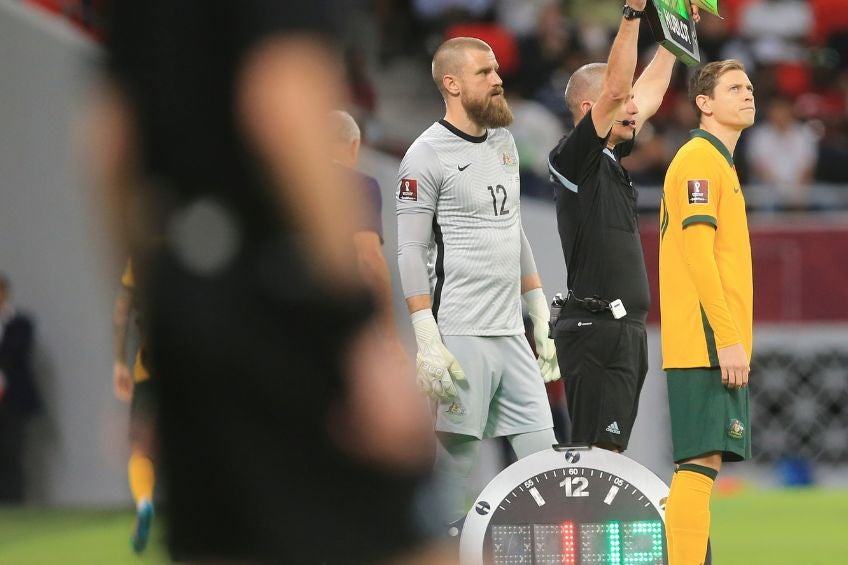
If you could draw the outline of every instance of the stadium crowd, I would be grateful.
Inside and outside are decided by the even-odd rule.
[[[725,0],[718,3],[723,19],[705,14],[698,28],[702,61],[736,58],[745,64],[756,90],[759,106],[764,109],[750,138],[742,141],[735,157],[741,182],[767,184],[775,190],[769,206],[776,209],[822,208],[810,196],[810,183],[848,184],[848,167],[843,166],[848,153],[848,14],[839,0]],[[573,121],[562,101],[562,93],[570,75],[584,63],[604,60],[617,25],[615,6],[619,0],[535,0],[519,3],[502,0],[460,0],[435,2],[413,0],[385,17],[393,23],[384,26],[382,61],[406,54],[428,58],[427,48],[445,38],[470,35],[486,39],[496,53],[517,119],[512,129],[522,157],[522,193],[548,198],[546,153],[535,146],[549,147]],[[661,185],[667,166],[696,123],[694,110],[685,93],[690,69],[679,64],[662,105],[626,164],[637,185]],[[650,32],[640,34],[640,67],[650,61],[655,45]],[[775,166],[776,154],[781,157],[778,170],[769,172],[764,160]]]
[[[604,60],[617,27],[616,0],[353,0],[349,4],[371,15],[379,37],[378,53],[370,53],[360,45],[349,46],[345,60],[351,96],[351,112],[363,127],[364,141],[401,156],[413,139],[395,140],[388,144],[369,137],[369,122],[379,110],[380,96],[373,75],[398,60],[424,73],[435,47],[445,39],[465,35],[481,38],[493,46],[516,119],[512,129],[522,160],[522,192],[528,196],[550,197],[546,158],[547,151],[573,123],[561,97],[570,74],[585,63]],[[768,185],[772,195],[754,206],[780,210],[822,209],[834,203],[815,201],[810,184],[848,185],[848,52],[848,16],[842,0],[720,0],[721,19],[706,13],[698,27],[702,61],[736,58],[745,64],[756,90],[759,105],[763,110],[751,135],[743,139],[735,156],[741,182]],[[637,185],[658,187],[675,152],[688,138],[688,131],[697,125],[694,110],[685,95],[689,69],[679,64],[663,103],[626,164]],[[102,15],[106,2],[94,0],[26,0],[65,16],[96,39],[103,38]],[[650,60],[656,43],[645,29],[639,43],[641,67]]]

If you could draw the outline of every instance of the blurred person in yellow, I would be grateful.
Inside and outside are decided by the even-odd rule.
[[[170,554],[181,561],[209,563],[374,563],[415,559],[423,563],[447,562],[424,527],[428,514],[421,506],[420,485],[432,464],[434,445],[427,406],[417,394],[412,367],[388,361],[375,321],[373,295],[359,274],[352,239],[361,209],[328,159],[332,141],[325,117],[341,104],[342,87],[331,16],[340,12],[327,0],[295,6],[264,0],[239,2],[146,0],[113,3],[106,80],[88,138],[92,146],[94,171],[116,235],[131,259],[146,343],[145,362],[155,381],[157,473],[166,504],[161,510]]]
[[[127,362],[128,331],[132,314],[137,311],[135,283],[131,261],[128,261],[121,278],[121,288],[115,302],[113,321],[113,338],[114,348],[113,383],[116,397],[123,402],[131,402],[129,436],[131,453],[128,465],[128,477],[130,489],[136,508],[136,520],[130,542],[135,553],[142,553],[146,548],[154,513],[153,498],[155,482],[154,451],[155,402],[151,388],[150,374],[145,364],[145,349],[143,336],[139,337],[139,343],[131,371]]]
[[[748,381],[752,349],[753,295],[751,251],[744,198],[734,165],[733,153],[742,131],[754,124],[755,110],[753,87],[741,63],[732,59],[705,64],[691,79],[689,93],[699,115],[700,127],[691,132],[692,138],[678,152],[667,171],[660,214],[660,293],[663,366],[667,374],[675,470],[666,509],[666,527],[671,565],[694,565],[704,563],[709,534],[711,490],[723,461],[740,461],[751,457]]]

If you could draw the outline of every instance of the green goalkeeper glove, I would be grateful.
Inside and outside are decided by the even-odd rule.
[[[426,309],[413,313],[411,317],[418,348],[416,359],[417,373],[417,380],[421,390],[432,397],[442,401],[448,401],[457,398],[456,381],[465,381],[465,374],[458,362],[442,341],[437,324],[430,310]]]
[[[560,378],[560,372],[557,360],[555,346],[553,340],[549,338],[549,326],[550,312],[547,300],[541,288],[536,288],[523,294],[533,326],[533,331],[538,361],[542,377],[545,383],[555,381]]]

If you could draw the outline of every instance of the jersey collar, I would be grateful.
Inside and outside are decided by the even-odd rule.
[[[714,135],[700,128],[697,128],[689,131],[692,138],[700,137],[710,142],[720,154],[724,157],[732,168],[734,165],[733,157],[725,145]]]
[[[485,142],[488,136],[488,129],[484,134],[480,136],[472,136],[462,131],[451,124],[447,120],[442,119],[437,122],[454,134],[463,139],[473,143],[480,143]]]

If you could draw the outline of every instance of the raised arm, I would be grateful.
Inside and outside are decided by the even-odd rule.
[[[639,118],[637,121],[636,130],[637,134],[642,126],[654,115],[661,104],[665,93],[668,88],[676,60],[675,56],[662,46],[658,46],[655,54],[652,60],[642,73],[634,85],[633,90],[634,100],[639,111]],[[699,9],[697,5],[691,3],[692,19],[695,24],[700,21]]]
[[[638,53],[637,44],[640,20],[636,19],[628,20],[622,16],[619,29],[610,51],[606,72],[604,77],[602,90],[592,109],[592,118],[598,137],[606,137],[614,122],[615,116],[620,108],[628,99],[631,93]],[[646,4],[646,0],[628,0],[626,4],[636,11],[644,11]]]
[[[674,55],[662,46],[658,46],[657,50],[652,60],[642,73],[633,88],[634,101],[639,111],[639,118],[636,125],[636,133],[640,131],[642,127],[657,111],[669,86],[676,59]]]

